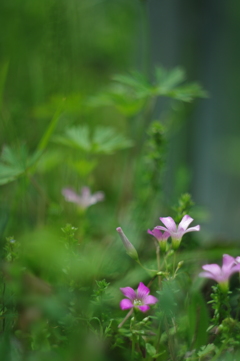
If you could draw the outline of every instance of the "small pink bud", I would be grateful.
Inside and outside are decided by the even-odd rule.
[[[138,258],[138,254],[135,248],[128,239],[122,230],[121,227],[117,227],[119,228],[116,228],[117,232],[118,232],[121,239],[126,250],[126,252],[132,259],[136,260],[140,259]]]

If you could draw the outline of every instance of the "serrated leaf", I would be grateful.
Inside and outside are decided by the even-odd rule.
[[[77,148],[86,151],[90,151],[91,149],[91,145],[89,133],[89,128],[86,126],[80,126],[76,127],[68,128],[63,136],[56,136],[52,139],[56,142],[60,144],[68,146],[72,148]]]
[[[157,89],[161,91],[159,92],[165,93],[171,90],[177,86],[179,84],[185,80],[185,73],[183,69],[179,67],[177,67],[171,70],[167,70],[162,67],[157,67],[156,70],[156,83]]]
[[[36,163],[40,156],[42,152],[35,152],[32,156],[28,156],[28,152],[26,147],[27,146],[23,145],[17,149],[13,149],[8,146],[4,146],[0,160],[0,185],[9,183],[13,181],[23,174]]]
[[[133,143],[120,134],[116,134],[115,130],[111,128],[101,127],[97,127],[93,135],[93,149],[92,147],[93,152],[98,153],[104,153],[109,154],[119,149],[130,147]]]
[[[60,144],[65,145],[71,148],[78,148],[78,149],[89,153],[98,154],[110,154],[119,149],[123,149],[132,146],[132,142],[124,137],[123,135],[117,133],[113,128],[105,127],[97,127],[94,131],[92,137],[90,137],[90,129],[86,126],[80,126],[67,129],[64,135],[54,137],[55,142]]]

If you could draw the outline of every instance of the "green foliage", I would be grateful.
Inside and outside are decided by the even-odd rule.
[[[186,193],[181,195],[178,201],[178,205],[177,205],[172,208],[176,214],[176,220],[178,223],[182,219],[184,215],[189,214],[191,209],[194,204],[190,194]]]
[[[96,288],[92,296],[93,300],[92,302],[96,303],[100,303],[98,302],[102,301],[103,297],[107,290],[110,284],[111,283],[107,283],[105,279],[104,279],[100,281],[96,281],[97,290]]]
[[[42,152],[36,152],[32,155],[29,155],[26,147],[27,146],[23,145],[17,148],[12,148],[8,146],[4,146],[1,156],[0,161],[0,185],[6,184],[15,180],[22,175],[26,175],[31,172],[32,168],[38,160]]]
[[[133,116],[143,109],[149,99],[161,96],[167,97],[186,102],[190,102],[197,97],[205,97],[208,95],[197,83],[180,85],[185,79],[185,74],[183,70],[179,68],[176,68],[168,71],[162,67],[157,67],[154,76],[155,79],[152,84],[144,75],[136,71],[131,72],[129,75],[115,75],[113,78],[114,83],[108,91],[101,93],[97,96],[91,99],[89,104],[92,106],[115,106],[122,113],[127,116]]]
[[[8,262],[12,262],[19,258],[19,249],[20,245],[19,242],[14,239],[14,237],[7,237],[6,239],[6,243],[4,248],[5,252],[6,253],[5,258]]]
[[[77,149],[90,154],[112,154],[117,150],[127,148],[131,146],[132,142],[116,132],[113,128],[100,127],[96,127],[91,137],[89,127],[85,126],[80,126],[67,129],[64,135],[55,136],[54,139],[55,142],[69,147],[75,149]]]
[[[1,227],[0,292],[0,356],[5,361],[107,361],[111,360],[160,361],[198,361],[221,360],[231,350],[237,358],[240,346],[238,314],[231,309],[232,293],[224,296],[214,289],[211,303],[207,304],[208,292],[203,296],[195,277],[199,271],[202,252],[194,262],[197,254],[183,248],[176,252],[169,237],[164,253],[158,243],[145,238],[146,229],[153,227],[153,219],[175,212],[177,223],[193,206],[190,194],[183,194],[175,207],[171,208],[165,186],[165,173],[169,167],[169,140],[180,124],[178,111],[171,122],[158,110],[157,98],[168,98],[166,105],[178,102],[188,103],[199,97],[205,97],[206,93],[197,83],[187,83],[185,72],[179,67],[167,70],[160,66],[148,75],[139,70],[126,73],[130,55],[126,50],[135,47],[134,41],[138,10],[137,2],[126,0],[39,1],[10,2],[3,0],[0,6],[0,25],[4,30],[0,36],[0,46],[7,58],[0,60],[0,137],[3,144],[0,161],[1,209]],[[77,190],[83,186],[104,191],[106,201],[81,212],[78,206],[63,199],[61,190],[67,186]],[[158,301],[136,294],[136,301],[126,311],[119,308],[120,288],[131,287],[135,290],[142,281]],[[125,255],[113,234],[117,226],[126,226],[134,240],[139,256],[135,261]],[[135,304],[150,301],[148,312],[142,313]],[[209,329],[209,313],[214,312]],[[15,234],[17,240],[11,236],[5,240],[7,234]]]
[[[208,339],[208,335],[206,331],[209,325],[209,316],[206,304],[204,299],[200,292],[195,292],[189,295],[189,301],[187,304],[187,308],[189,327],[188,326],[189,343],[193,349],[198,349],[202,346],[207,344]]]

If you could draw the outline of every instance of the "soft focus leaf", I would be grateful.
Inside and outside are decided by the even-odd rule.
[[[119,149],[129,148],[133,143],[120,134],[116,134],[116,132],[113,128],[105,127],[97,127],[93,132],[92,136],[90,136],[90,129],[86,126],[80,126],[67,129],[64,135],[54,137],[54,141],[60,144],[67,146],[71,148],[77,148],[85,152],[96,154],[110,154]]]

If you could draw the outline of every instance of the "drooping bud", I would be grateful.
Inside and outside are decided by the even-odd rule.
[[[139,260],[138,255],[138,254],[135,248],[128,239],[122,230],[121,227],[117,227],[119,228],[116,228],[117,232],[118,232],[121,239],[126,250],[126,253],[133,259],[137,261]]]

